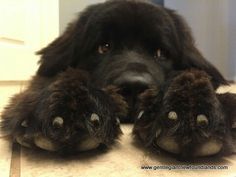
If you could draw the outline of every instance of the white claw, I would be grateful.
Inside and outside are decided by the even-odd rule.
[[[157,49],[157,57],[160,58],[161,56],[161,50],[159,49]]]
[[[21,124],[22,127],[28,127],[28,124],[26,120],[24,120]]]
[[[208,119],[205,115],[201,114],[197,116],[197,124],[200,125],[208,125]]]
[[[137,119],[140,119],[144,113],[144,111],[143,110],[139,112]]]
[[[53,126],[58,127],[58,128],[63,127],[64,121],[65,120],[61,117],[56,117],[53,121]]]
[[[51,141],[47,138],[41,135],[39,135],[35,137],[34,140],[35,145],[40,148],[48,151],[56,151],[58,149],[55,144],[51,143],[53,142]]]
[[[178,118],[178,116],[176,112],[172,111],[170,113],[169,111],[168,118],[172,120],[177,120]]]
[[[120,123],[120,119],[118,118],[116,118],[116,124],[119,125]]]
[[[91,117],[90,118],[91,121],[94,122],[99,121],[100,120],[99,116],[95,113],[92,113]]]

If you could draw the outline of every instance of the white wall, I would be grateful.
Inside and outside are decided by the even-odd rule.
[[[37,62],[39,60],[39,56],[35,56],[35,52],[41,48],[44,47],[56,37],[58,36],[59,32],[59,28],[58,24],[59,20],[58,13],[59,15],[58,6],[58,0],[21,0],[23,1],[15,0],[0,0],[0,10],[1,14],[0,21],[0,81],[12,81],[27,80],[31,78],[35,73],[38,67]]]
[[[69,22],[77,17],[79,12],[81,12],[86,7],[89,5],[101,2],[103,2],[106,0],[59,0],[59,8],[60,28],[60,33],[62,33]]]
[[[236,0],[172,0],[165,0],[165,6],[177,10],[179,14],[183,15],[192,29],[194,37],[195,37],[197,46],[206,58],[220,70],[226,78],[231,79],[236,78],[236,64],[235,60],[236,56],[236,13],[235,9],[236,5]]]
[[[229,54],[230,74],[235,77],[234,78],[235,82],[236,80],[236,13],[235,9],[236,5],[236,1],[234,0],[229,0],[229,19],[228,23],[229,27],[229,36],[228,34],[229,40],[229,44],[228,42],[229,48]]]

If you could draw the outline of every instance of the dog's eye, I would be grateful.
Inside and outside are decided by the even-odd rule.
[[[110,44],[109,43],[105,43],[101,45],[99,45],[98,50],[99,55],[100,54],[104,54],[108,52],[110,49]]]

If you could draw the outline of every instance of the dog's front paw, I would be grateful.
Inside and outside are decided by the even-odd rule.
[[[209,78],[204,72],[193,70],[189,71],[185,71],[174,77],[164,89],[155,92],[156,97],[153,90],[149,90],[144,93],[142,99],[144,100],[148,98],[148,101],[152,100],[153,104],[147,104],[145,100],[144,105],[134,127],[134,134],[148,146],[153,146],[185,159],[202,156],[209,156],[221,153],[225,142],[224,138],[226,131],[226,124],[225,119],[221,105],[216,95]]]
[[[34,112],[33,119],[27,120],[23,120],[20,126],[22,126],[25,130],[24,132],[16,136],[17,142],[26,147],[33,147],[33,146],[50,151],[56,151],[68,153],[72,153],[80,151],[85,151],[97,148],[101,144],[108,146],[114,143],[121,133],[119,122],[120,113],[118,110],[119,107],[113,97],[104,91],[93,88],[87,83],[87,79],[83,79],[80,72],[73,71],[68,71],[61,75],[57,80],[42,91],[39,101]],[[116,99],[122,99],[119,95]]]

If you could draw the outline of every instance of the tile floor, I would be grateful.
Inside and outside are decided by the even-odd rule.
[[[180,177],[190,176],[194,177],[196,176],[207,177],[211,176],[220,177],[236,177],[236,155],[234,155],[220,159],[201,159],[193,164],[191,165],[206,165],[227,166],[229,169],[215,170],[167,170],[169,169],[161,170],[145,170],[141,169],[141,166],[148,165],[154,166],[163,165],[189,165],[191,164],[177,161],[170,157],[154,154],[140,147],[133,142],[131,134],[132,125],[122,125],[122,129],[124,134],[117,145],[106,152],[98,152],[98,151],[83,153],[71,158],[63,158],[53,154],[43,151],[39,151],[23,148],[16,144],[9,142],[6,137],[0,134],[0,177],[55,177],[53,176],[74,177],[82,176],[85,177],[99,177],[103,176],[116,177],[129,177],[133,176],[140,177],[148,176],[163,177],[171,176]],[[20,91],[24,88],[24,84],[0,83],[0,110],[2,109],[12,95]],[[219,91],[230,90],[236,93],[236,85],[229,88],[220,89]]]

